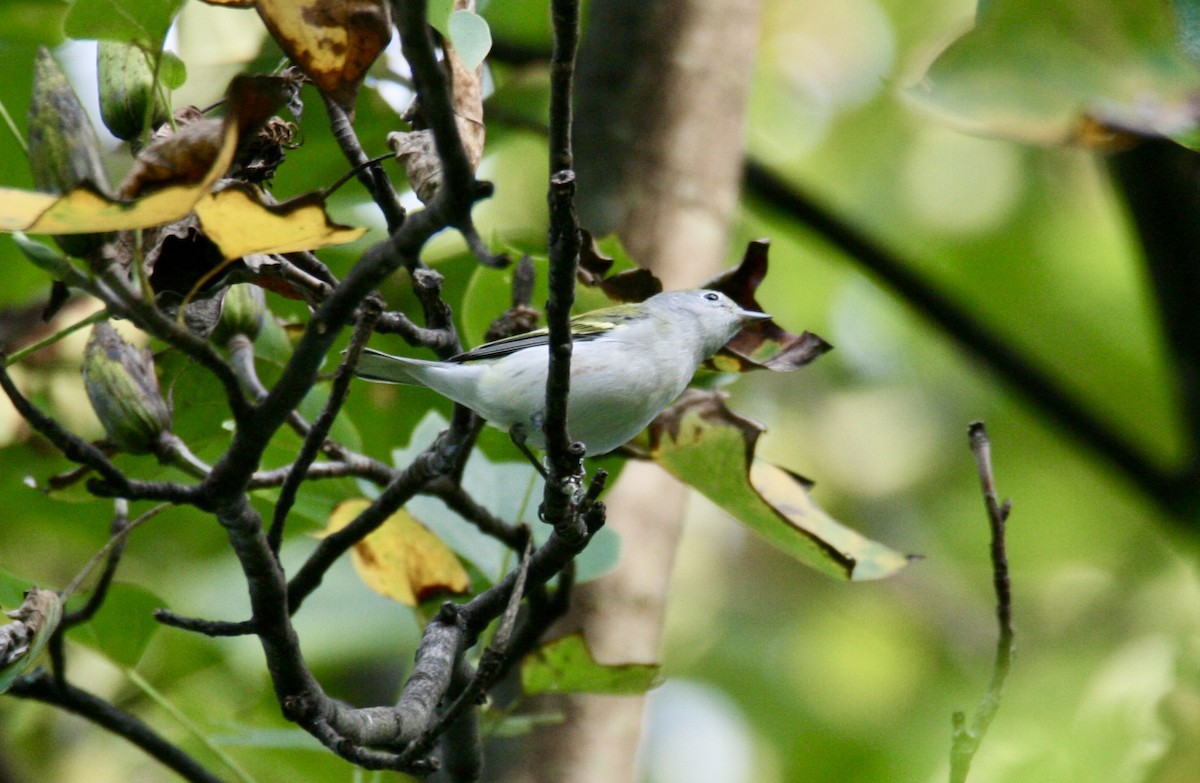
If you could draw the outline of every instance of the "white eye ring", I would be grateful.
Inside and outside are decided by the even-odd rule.
[[[719,295],[713,291],[708,293],[704,294],[704,298],[708,301],[713,302],[719,301]]]

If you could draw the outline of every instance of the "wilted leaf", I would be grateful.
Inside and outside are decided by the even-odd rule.
[[[61,600],[57,593],[34,587],[25,593],[24,602],[15,610],[5,613],[14,621],[0,627],[0,693],[7,691],[14,681],[28,670],[58,626],[62,615]]]
[[[388,3],[384,0],[258,0],[256,7],[260,16],[273,37],[292,60],[324,92],[328,94],[348,112],[352,112],[357,91],[367,71],[387,45],[392,35]]]
[[[319,248],[354,241],[365,233],[366,229],[339,225],[332,222],[325,211],[323,196],[315,193],[307,194],[282,204],[265,204],[259,193],[247,186],[235,184],[216,193],[205,195],[194,208],[207,237],[217,245],[227,260],[254,253],[286,253]]]
[[[713,368],[723,372],[743,372],[756,369],[768,369],[778,371],[791,371],[804,366],[833,348],[819,336],[806,331],[798,335],[781,328],[772,320],[749,323],[715,356],[707,363]],[[767,274],[769,241],[763,239],[750,242],[740,264],[705,283],[704,287],[722,291],[747,309],[762,311],[754,295]]]
[[[808,493],[811,484],[797,475],[755,458],[754,451],[763,427],[726,409],[721,394],[690,390],[651,424],[646,455],[777,547],[807,565],[832,576],[854,580],[877,579],[892,575],[907,564],[911,558],[839,524],[814,503]]]
[[[606,665],[596,662],[581,634],[572,634],[546,644],[522,662],[521,679],[523,690],[528,695],[547,693],[595,693],[613,695],[639,695],[658,685],[660,668],[659,664],[634,664]]]
[[[441,593],[464,594],[470,587],[467,573],[452,551],[439,539],[405,510],[401,509],[388,518],[380,527],[354,546],[352,556],[356,572],[373,591],[409,606],[415,606]],[[333,533],[350,523],[370,505],[369,500],[348,500],[335,507],[324,533]]]
[[[483,24],[486,33],[486,23],[473,13],[474,3],[469,0],[456,0],[446,28],[451,31],[451,39],[443,42],[445,57],[450,69],[451,100],[458,133],[472,171],[476,170],[482,158],[486,134],[483,118],[481,54],[478,61],[469,66],[455,46],[459,43],[452,37],[455,26],[461,29],[468,45],[474,49],[482,48],[479,34],[471,22],[459,18],[462,14],[473,17]],[[387,143],[404,167],[411,187],[424,204],[431,201],[442,180],[442,165],[432,133],[429,129],[419,129],[408,132],[395,132],[388,134]],[[490,48],[490,33],[487,33],[487,48]]]
[[[968,131],[1046,145],[1074,143],[1111,143],[1113,134],[1096,134],[1097,127],[1154,135],[1181,136],[1197,128],[1197,106],[1200,101],[1200,69],[1185,54],[1171,3],[1147,3],[1142,0],[993,0],[980,6],[976,25],[937,57],[920,83],[907,90],[909,98],[946,122]]]

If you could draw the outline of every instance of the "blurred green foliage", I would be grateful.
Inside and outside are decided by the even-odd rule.
[[[694,500],[677,569],[663,674],[724,697],[693,700],[687,720],[721,711],[720,730],[700,746],[650,747],[646,779],[666,783],[693,758],[746,746],[747,762],[724,781],[931,781],[946,777],[952,711],[972,709],[988,681],[995,636],[986,520],[966,437],[968,420],[985,419],[993,437],[999,491],[1014,502],[1009,541],[1018,653],[1001,709],[975,764],[972,781],[1165,781],[1178,749],[1200,730],[1181,707],[1200,698],[1200,586],[1195,567],[1196,541],[1106,464],[1051,424],[902,302],[788,217],[746,202],[738,217],[729,263],[752,237],[772,239],[772,268],[758,298],[783,326],[819,332],[838,349],[797,375],[753,374],[734,385],[732,407],[767,424],[761,455],[816,479],[816,502],[866,535],[925,558],[890,581],[846,585],[796,565],[699,497]],[[749,129],[750,152],[895,250],[1164,465],[1181,458],[1180,428],[1158,322],[1126,215],[1097,154],[964,135],[915,110],[902,95],[946,43],[972,23],[975,7],[964,0],[766,0]],[[183,508],[163,514],[133,534],[120,573],[124,595],[104,608],[93,633],[133,636],[104,656],[89,651],[104,639],[67,640],[73,677],[149,720],[223,775],[219,760],[123,675],[120,665],[136,670],[259,780],[357,780],[351,770],[280,719],[256,643],[248,639],[209,640],[169,629],[151,633],[121,611],[160,601],[180,614],[235,620],[249,616],[241,579],[222,530],[210,518]],[[42,587],[63,586],[106,539],[112,507],[75,490],[49,497],[26,486],[72,467],[9,417],[0,426],[8,444],[0,459],[0,567]],[[360,702],[397,690],[420,630],[409,612],[369,592],[341,562],[296,618],[307,658],[331,694]],[[22,778],[52,781],[167,780],[161,767],[111,736],[36,704],[0,700],[0,760]],[[537,132],[492,118],[481,176],[496,182],[496,196],[476,209],[480,227],[493,244],[539,249],[545,233],[545,148]],[[36,47],[53,46],[91,112],[95,49],[61,36],[67,3],[10,0],[0,5],[1,103],[23,131]],[[384,461],[408,440],[431,407],[448,414],[447,403],[424,389],[356,387],[338,435]],[[175,432],[210,459],[228,439],[211,379],[167,354],[159,359],[175,403]],[[253,12],[190,5],[178,30],[188,101],[204,106],[222,92],[230,72],[213,50],[226,39],[195,34],[218,15],[236,27],[255,27]],[[19,369],[33,396],[84,437],[101,434],[83,396],[77,339]],[[302,139],[274,181],[280,199],[327,186],[346,170],[315,94],[306,90]],[[359,99],[355,128],[369,155],[381,154],[402,103],[393,73],[381,65]],[[544,118],[545,71],[497,64],[491,102],[510,118]],[[538,48],[549,45],[547,3],[494,2],[481,9],[496,39]],[[429,248],[452,305],[493,286],[449,234]],[[2,237],[0,302],[11,307],[44,300],[50,281]],[[303,495],[282,558],[293,567],[308,550],[329,501],[357,489],[316,483]],[[335,220],[375,228],[356,245],[321,253],[340,276],[383,225],[353,182],[331,201]],[[0,127],[0,185],[30,187],[30,174],[19,140]],[[288,334],[278,327],[259,335],[260,369],[268,385]],[[120,465],[150,479],[165,472],[148,457],[122,457]],[[416,312],[402,274],[384,292],[392,304]],[[650,740],[672,715],[665,693],[651,704]],[[300,305],[270,295],[269,304],[285,320],[305,317]],[[285,462],[299,443],[282,434],[270,457]],[[462,331],[474,341],[486,316],[471,308]],[[271,69],[280,55],[268,42],[252,67]],[[488,455],[512,457],[502,439],[484,434]],[[127,159],[110,138],[110,165],[117,180]],[[379,339],[381,350],[400,350],[399,340]]]

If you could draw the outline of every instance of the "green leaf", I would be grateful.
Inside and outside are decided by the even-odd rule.
[[[604,665],[596,662],[581,634],[571,634],[547,644],[521,662],[521,685],[527,695],[547,693],[594,693],[612,695],[639,695],[658,685],[660,668],[659,664],[636,664]]]
[[[153,617],[153,611],[165,606],[166,602],[150,591],[132,584],[114,583],[110,588],[104,604],[98,613],[87,623],[72,629],[68,632],[78,641],[98,651],[122,667],[132,668],[136,666],[153,636],[161,626]]]
[[[980,7],[976,27],[955,41],[936,59],[921,82],[907,92],[914,102],[946,121],[968,131],[1051,145],[1082,141],[1100,144],[1110,128],[1166,136],[1183,135],[1196,128],[1193,108],[1200,97],[1200,70],[1188,57],[1180,41],[1194,40],[1194,23],[1181,31],[1168,3],[1147,3],[1142,0],[993,0]],[[1188,7],[1180,16],[1189,20]]]
[[[487,23],[482,17],[470,11],[458,10],[450,14],[448,22],[449,37],[467,69],[472,71],[480,65],[492,47],[491,33]]]
[[[169,51],[162,51],[160,60],[158,78],[167,89],[172,90],[178,89],[186,82],[187,70],[185,63],[176,55]]]
[[[454,10],[454,0],[429,0],[427,8],[427,22],[445,38],[450,38],[450,18]]]
[[[150,51],[159,51],[173,19],[184,4],[184,0],[76,0],[67,15],[64,28],[69,37],[77,39],[104,39],[138,43]]]
[[[0,569],[0,610],[14,610],[24,601],[24,595],[32,582],[4,569]]]
[[[883,578],[894,574],[910,561],[909,557],[841,525],[816,505],[807,492],[811,482],[753,456],[761,426],[726,409],[720,393],[691,390],[650,425],[648,456],[774,545],[801,562],[831,576],[858,581]]]

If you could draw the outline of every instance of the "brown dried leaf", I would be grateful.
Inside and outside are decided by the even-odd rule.
[[[226,142],[225,121],[217,118],[208,118],[180,127],[176,133],[155,140],[139,153],[133,165],[117,191],[120,198],[127,199],[171,185],[190,184],[203,180],[213,168]]]
[[[807,331],[797,335],[780,327],[772,320],[753,322],[743,328],[725,348],[708,362],[711,367],[723,372],[742,372],[758,369],[790,371],[804,366],[833,348],[825,340]],[[741,263],[736,267],[708,280],[703,287],[724,292],[742,306],[751,310],[762,310],[754,295],[767,274],[769,241],[763,239],[750,242]]]
[[[390,41],[391,27],[388,3],[384,0],[258,0],[255,7],[272,36],[289,56],[320,89],[331,97],[348,113],[352,113],[358,89],[367,71]]]
[[[477,169],[482,158],[486,135],[483,119],[482,81],[483,71],[482,66],[472,70],[467,68],[449,40],[444,39],[443,48],[450,71],[451,100],[459,136],[472,171]],[[410,185],[423,203],[430,203],[442,180],[442,167],[431,130],[419,128],[419,120],[414,120],[418,128],[410,132],[393,132],[388,135],[387,142],[405,168]],[[474,10],[474,3],[469,0],[455,0],[455,10]]]

